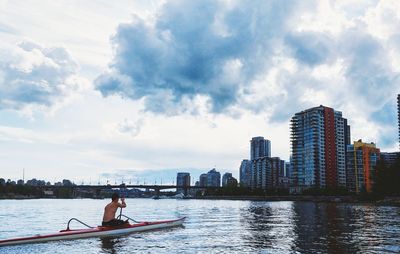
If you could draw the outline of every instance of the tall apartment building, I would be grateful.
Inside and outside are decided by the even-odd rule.
[[[271,189],[275,189],[280,187],[279,181],[284,175],[285,162],[278,157],[259,157],[261,158],[254,159],[251,164],[252,168],[252,188],[254,188],[266,190]]]
[[[207,187],[220,187],[221,185],[221,174],[214,168],[208,172],[207,175]]]
[[[363,143],[361,139],[348,146],[347,153],[347,188],[349,191],[358,193],[364,191],[371,193],[374,182],[374,176],[376,168],[377,162],[380,156],[380,149],[375,147],[377,146],[373,143]]]
[[[397,99],[398,115],[398,124],[399,140],[399,149],[400,147],[400,94],[398,94]]]
[[[308,109],[295,114],[291,120],[291,182],[292,192],[298,192],[306,188],[312,187],[327,188],[346,187],[346,148],[350,141],[350,128],[347,123],[347,119],[343,118],[341,112],[321,105],[321,106]]]
[[[400,152],[381,152],[380,155],[380,160],[388,167],[394,165],[400,157]]]
[[[202,187],[207,187],[207,174],[204,173],[200,175],[199,178],[199,186]]]
[[[271,144],[270,140],[264,139],[264,137],[253,137],[251,141],[250,139],[251,146],[250,147],[250,159],[252,160],[263,157],[271,157]]]
[[[246,159],[243,159],[240,166],[240,186],[243,187],[250,187],[251,185],[251,161]]]
[[[184,188],[182,188],[184,186],[190,186],[190,173],[185,172],[181,172],[177,173],[177,182],[176,180],[177,186],[183,186],[180,188],[177,188],[177,192],[184,192]]]
[[[229,186],[232,187],[237,187],[237,181],[232,175],[232,173],[228,173],[228,172],[224,174],[222,178],[222,186],[225,187]]]

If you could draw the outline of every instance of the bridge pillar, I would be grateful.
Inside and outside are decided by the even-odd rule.
[[[155,196],[158,197],[159,197],[160,192],[160,188],[156,188],[154,189],[155,191]]]

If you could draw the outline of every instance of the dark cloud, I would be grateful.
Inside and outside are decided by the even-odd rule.
[[[70,92],[77,89],[79,85],[71,78],[76,74],[78,66],[64,48],[45,48],[34,43],[25,41],[19,44],[17,49],[13,52],[0,52],[2,57],[0,60],[0,109],[5,108],[19,109],[31,104],[49,106],[53,104],[56,100],[65,96]]]
[[[361,18],[335,35],[324,30],[297,29],[297,24],[306,9],[308,16],[317,10],[315,2],[307,1],[296,2],[282,1],[168,1],[161,9],[154,22],[150,24],[138,18],[128,24],[121,24],[112,40],[115,50],[115,55],[108,72],[101,75],[96,81],[97,88],[105,96],[116,94],[133,99],[144,99],[145,110],[168,115],[179,114],[185,112],[198,113],[189,102],[199,95],[208,98],[209,111],[237,117],[241,109],[249,110],[255,113],[267,113],[271,122],[287,121],[295,113],[307,108],[322,104],[333,107],[338,110],[359,108],[362,116],[387,127],[393,124],[392,118],[375,113],[385,111],[388,100],[400,92],[399,72],[394,69],[390,54],[400,54],[399,35],[394,33],[386,41],[371,35],[366,23]],[[286,60],[293,62],[291,68],[281,62]],[[352,117],[343,112],[345,117]],[[262,84],[255,88],[257,82]],[[339,68],[335,72],[331,68]],[[321,75],[321,69],[325,68]]]
[[[300,62],[306,64],[310,66],[314,66],[319,64],[326,63],[336,50],[334,40],[330,37],[324,34],[312,32],[300,32],[292,33],[287,35],[284,42],[288,45],[292,55]]]
[[[237,103],[238,94],[241,86],[250,83],[265,67],[269,61],[269,57],[274,54],[274,47],[276,40],[286,28],[291,13],[297,7],[293,1],[246,1],[236,2],[232,5],[217,1],[169,1],[163,7],[154,24],[150,25],[137,17],[132,23],[120,25],[112,40],[115,47],[115,56],[113,61],[110,65],[111,72],[102,75],[96,80],[97,87],[103,95],[118,94],[134,99],[145,97],[148,102],[147,110],[164,113],[170,108],[162,105],[169,104],[182,106],[181,102],[182,98],[192,98],[198,95],[205,95],[210,98],[211,112],[221,112],[228,107]],[[164,101],[159,100],[159,94],[170,94]]]

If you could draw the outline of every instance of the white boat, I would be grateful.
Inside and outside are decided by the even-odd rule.
[[[23,237],[8,239],[0,240],[0,246],[17,245],[21,244],[38,243],[51,241],[64,240],[68,240],[85,238],[96,237],[105,237],[118,235],[144,231],[168,228],[182,226],[185,219],[185,217],[180,218],[172,220],[157,221],[151,222],[140,222],[132,224],[128,223],[117,227],[102,226],[92,227],[85,229],[77,229],[75,230],[69,229],[69,222],[72,220],[76,220],[80,222],[79,220],[72,218],[68,223],[67,229],[54,234],[36,235],[27,237]],[[81,222],[82,224],[87,225]]]

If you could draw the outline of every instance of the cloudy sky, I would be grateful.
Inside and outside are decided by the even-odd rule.
[[[74,181],[139,180],[172,182],[176,171],[190,171],[196,176],[201,172],[215,167],[223,173],[230,170],[236,177],[241,160],[249,157],[249,141],[252,136],[264,136],[272,141],[272,155],[288,160],[290,154],[289,121],[293,113],[322,104],[343,112],[351,125],[352,139],[374,142],[384,151],[398,150],[396,96],[400,91],[400,1],[351,0],[341,1],[215,1],[119,1],[115,4],[105,0],[88,1],[52,0],[11,1],[0,0],[0,178],[21,179],[23,167],[27,178],[43,178],[51,181],[68,178]]]

